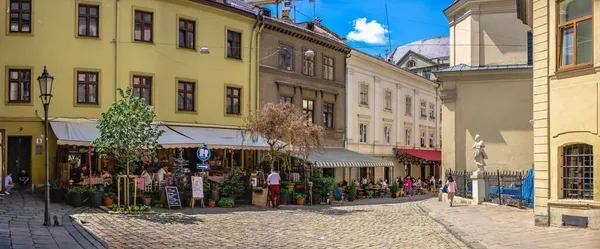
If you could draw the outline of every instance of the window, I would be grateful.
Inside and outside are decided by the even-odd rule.
[[[529,65],[533,65],[533,36],[531,31],[530,31],[528,32],[527,33],[527,64]]]
[[[229,114],[237,115],[241,114],[240,102],[241,92],[241,88],[227,87],[226,90],[226,113]]]
[[[10,0],[10,33],[31,33],[31,0]]]
[[[335,128],[333,126],[333,109],[334,105],[330,103],[324,103],[323,112],[323,126],[326,128],[331,129]]]
[[[195,83],[191,82],[187,82],[179,81],[178,84],[178,110],[185,111],[194,111],[195,109]]]
[[[314,123],[314,101],[310,100],[303,100],[303,112],[306,116],[307,120],[311,122],[312,123]]]
[[[241,59],[241,33],[228,30],[227,33],[227,56],[228,58]]]
[[[593,193],[594,189],[593,182],[593,170],[594,166],[593,159],[593,148],[591,145],[583,144],[575,144],[563,148],[562,182],[563,198],[568,199],[578,199],[593,200]]]
[[[384,105],[386,110],[392,110],[392,92],[390,91],[386,91],[385,94],[385,101]]]
[[[332,81],[334,80],[334,59],[326,56],[323,56],[323,79],[324,79]]]
[[[144,99],[146,104],[148,105],[152,105],[152,77],[146,76],[133,76],[133,93],[135,97],[143,98]]]
[[[409,60],[406,65],[408,68],[412,68],[416,66],[416,62],[413,60]]]
[[[315,62],[314,64],[314,56],[304,56],[303,63],[303,74],[305,75],[312,76],[316,75],[314,73]],[[306,50],[302,53],[306,52]]]
[[[279,49],[280,54],[279,61],[279,68],[283,70],[289,71],[293,71],[293,65],[294,51],[293,47],[288,46],[284,45],[280,45],[280,51]]]
[[[405,115],[412,116],[412,97],[407,95],[405,98]]]
[[[367,143],[367,142],[368,124],[360,124],[359,127],[359,132],[360,138],[359,142],[362,143]]]
[[[435,119],[435,104],[431,103],[429,103],[429,116],[431,119]]]
[[[390,143],[391,145],[391,134],[390,136],[391,131],[391,127],[387,126],[385,126],[384,129],[384,138],[385,144],[389,145]]]
[[[420,111],[421,117],[425,117],[426,119],[427,115],[427,102],[423,100],[421,100],[420,105]]]
[[[365,84],[361,84],[360,89],[360,105],[363,105],[368,106],[369,101],[368,100],[369,86]]]
[[[281,97],[280,98],[280,104],[293,104],[293,98],[291,97],[287,97],[283,96]]]
[[[428,70],[423,72],[423,77],[429,80],[431,79],[431,71]]]
[[[592,63],[593,25],[592,16],[593,12],[592,0],[564,0],[559,3],[559,12],[558,29],[557,27],[559,49],[558,50],[559,56],[558,68],[561,69]]]
[[[135,24],[134,39],[136,41],[149,42],[153,42],[153,13],[149,12],[139,11],[135,10],[135,21],[134,26]]]
[[[194,21],[187,20],[183,19],[179,19],[179,47],[182,48],[195,49],[195,30],[196,22]]]
[[[78,12],[78,36],[94,37],[98,37],[99,36],[98,32],[99,28],[99,6],[89,5],[79,5]]]
[[[412,144],[411,142],[411,138],[412,130],[409,128],[405,128],[405,144],[406,146],[410,146]]]
[[[432,130],[429,135],[430,135],[429,140],[429,144],[430,148],[435,148],[435,144],[434,137],[435,139],[435,134]]]
[[[98,104],[97,100],[98,98],[98,72],[77,72],[77,104]]]
[[[9,102],[14,103],[27,103],[31,102],[30,98],[31,94],[31,70],[27,69],[9,69]]]
[[[421,147],[426,147],[426,133],[425,131],[421,131],[421,137],[420,141],[421,143]]]

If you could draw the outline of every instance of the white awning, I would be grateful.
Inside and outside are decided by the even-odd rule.
[[[91,122],[74,122],[52,121],[50,124],[58,140],[56,144],[61,145],[90,146],[92,141],[100,136],[99,130],[96,128],[97,122],[89,121]],[[164,148],[193,148],[200,147],[203,145],[194,140],[178,133],[162,125],[160,129],[166,132],[157,140]]]
[[[202,127],[174,126],[170,125],[168,127],[181,134],[191,138],[198,142],[198,143],[205,144],[210,148],[219,148],[242,149],[267,149],[269,146],[263,138],[256,142],[251,141],[248,136],[244,136],[242,130],[234,129],[210,128]]]
[[[323,149],[318,149],[310,153],[308,159],[314,168],[350,168],[373,167],[394,167],[394,162],[385,160],[381,158],[378,158],[341,148],[321,148]],[[302,158],[303,157],[297,154],[298,158]]]

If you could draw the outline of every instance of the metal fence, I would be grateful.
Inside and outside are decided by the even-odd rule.
[[[488,190],[486,194],[486,201],[501,205],[514,206],[520,208],[528,207],[528,202],[523,195],[523,188],[524,182],[527,176],[527,172],[523,171],[501,171],[499,170],[495,172],[487,172],[485,177],[486,181],[486,190]]]
[[[447,177],[452,176],[457,185],[457,191],[456,195],[461,197],[468,198],[472,198],[472,180],[471,178],[472,172],[468,171],[460,171],[446,170],[445,174],[446,176]]]

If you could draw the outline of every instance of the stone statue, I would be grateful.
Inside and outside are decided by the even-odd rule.
[[[488,159],[488,157],[485,151],[485,146],[484,142],[480,139],[480,135],[476,134],[474,138],[473,153],[474,160],[475,164],[478,166],[478,171],[479,171],[483,172],[486,165],[485,161],[484,160]]]

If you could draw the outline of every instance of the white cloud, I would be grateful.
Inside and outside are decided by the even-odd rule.
[[[367,22],[367,18],[358,18],[353,21],[354,31],[352,31],[347,35],[347,39],[351,41],[368,43],[369,44],[386,44],[386,39],[385,34],[389,32],[386,27],[374,20]]]

